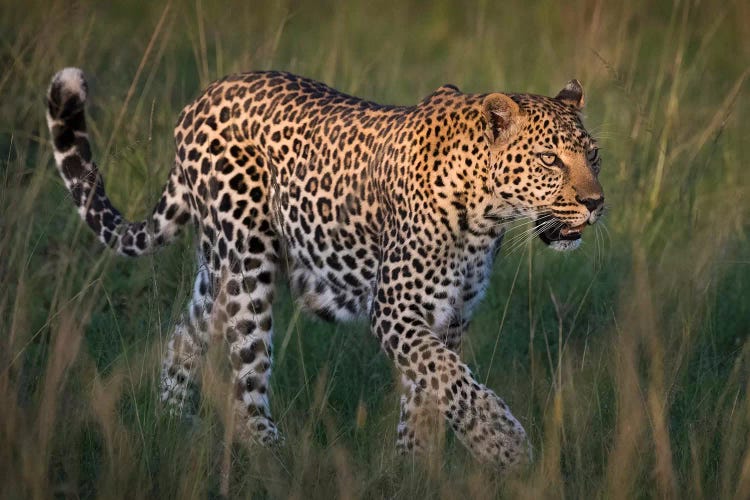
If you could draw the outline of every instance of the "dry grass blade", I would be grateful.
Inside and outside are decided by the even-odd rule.
[[[165,6],[140,60],[139,64],[133,77],[119,112],[112,127],[110,136],[104,149],[103,158],[108,157],[113,143],[120,129],[130,101],[134,94],[136,85],[145,66],[156,41],[160,35],[172,3],[170,0]]]

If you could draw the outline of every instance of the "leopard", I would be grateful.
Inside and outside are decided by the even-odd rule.
[[[47,118],[56,166],[80,216],[102,243],[121,256],[142,257],[174,241],[183,226],[194,226],[198,266],[189,305],[171,331],[160,368],[158,397],[171,414],[190,414],[190,402],[200,388],[198,377],[208,347],[224,342],[231,368],[232,437],[248,445],[275,446],[284,441],[271,413],[269,385],[273,358],[273,305],[278,283],[285,276],[299,307],[335,322],[366,320],[373,335],[396,369],[400,406],[395,448],[402,454],[422,454],[437,428],[426,424],[432,414],[481,462],[504,471],[532,461],[532,446],[525,430],[503,399],[478,379],[461,356],[461,343],[486,289],[504,237],[513,221],[525,221],[546,245],[561,252],[579,247],[584,228],[597,222],[604,208],[598,143],[583,125],[584,92],[579,80],[571,80],[553,97],[524,93],[464,93],[453,85],[443,85],[416,105],[384,105],[343,93],[317,81],[281,71],[256,71],[228,76],[211,84],[179,114],[174,132],[175,158],[161,196],[150,214],[141,221],[128,221],[107,196],[103,177],[94,160],[84,112],[90,88],[82,70],[70,67],[57,72],[47,90]]]

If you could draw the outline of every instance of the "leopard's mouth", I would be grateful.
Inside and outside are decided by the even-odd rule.
[[[550,226],[539,234],[540,239],[546,244],[549,245],[555,242],[566,241],[573,241],[580,240],[582,233],[586,226],[586,223],[576,226],[571,226],[560,221],[554,224],[548,224],[549,221],[545,221],[537,220],[534,227],[538,228],[544,224]]]

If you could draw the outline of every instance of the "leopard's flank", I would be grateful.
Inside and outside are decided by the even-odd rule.
[[[165,189],[151,215],[141,222],[127,222],[106,196],[102,176],[93,161],[84,112],[88,91],[82,71],[68,67],[54,76],[48,92],[48,119],[57,167],[82,217],[103,243],[125,256],[143,256],[172,241],[182,226],[191,223],[198,234],[198,267],[190,306],[171,334],[161,372],[161,401],[175,413],[188,412],[203,355],[213,341],[226,341],[233,374],[235,436],[244,441],[274,444],[281,438],[269,407],[269,381],[272,363],[273,301],[278,274],[286,273],[301,306],[335,322],[368,317],[374,336],[400,371],[404,385],[396,447],[403,452],[421,451],[431,431],[422,424],[434,408],[475,456],[502,469],[529,460],[527,433],[503,400],[476,379],[459,355],[461,340],[488,283],[491,267],[507,226],[519,218],[530,218],[543,242],[561,251],[579,246],[582,229],[596,221],[603,208],[597,145],[582,124],[583,89],[574,79],[555,98],[525,94],[465,94],[446,84],[415,106],[384,106],[341,93],[321,83],[283,72],[254,72],[231,76],[214,83],[182,111],[174,133],[176,156]]]

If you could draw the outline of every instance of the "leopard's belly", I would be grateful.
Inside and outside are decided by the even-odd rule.
[[[276,231],[283,245],[282,259],[287,259],[283,264],[288,270],[290,286],[301,307],[327,320],[334,321],[348,321],[369,316],[375,287],[379,258],[377,213],[354,213],[352,196],[321,196],[319,191],[315,202],[309,188],[311,183],[307,180],[301,189],[293,186],[278,186],[278,195]]]

